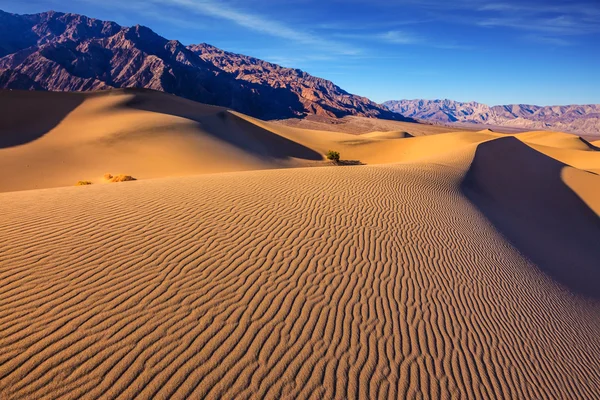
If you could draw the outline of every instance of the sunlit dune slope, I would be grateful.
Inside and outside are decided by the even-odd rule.
[[[533,132],[528,132],[514,135],[519,139],[527,144],[531,147],[549,156],[574,167],[600,173],[600,148],[599,148],[586,140],[575,135],[560,132],[538,131]]]
[[[0,120],[0,168],[10,172],[3,175],[0,181],[0,190],[7,191],[72,185],[79,180],[102,182],[101,177],[106,173],[127,173],[139,179],[246,170],[319,165],[325,163],[323,154],[331,148],[344,152],[344,156],[352,158],[356,135],[326,131],[318,132],[292,128],[262,121],[218,107],[205,105],[162,93],[144,90],[118,90],[98,93],[57,93],[4,91],[0,92],[0,106],[8,117]],[[366,139],[378,139],[406,137],[404,132],[385,133],[380,138],[373,134],[358,141],[366,144]],[[377,157],[362,150],[356,154],[367,158],[367,162],[378,162]]]
[[[599,190],[582,193],[581,188],[598,187],[598,176],[566,166],[511,137],[452,135],[433,137],[394,140],[413,144],[406,151],[414,160],[397,164],[251,171],[0,194],[0,375],[0,398],[80,398],[295,398],[595,398],[600,391],[600,287],[597,264],[600,241],[599,217],[592,207],[600,198]],[[432,151],[419,161],[418,153]]]
[[[75,93],[17,93],[25,102],[40,98],[47,100],[30,106],[13,102],[13,93],[2,92],[0,106],[10,114],[25,114],[7,121],[3,119],[0,134],[0,168],[12,171],[10,176],[2,176],[1,189],[9,190],[70,185],[80,179],[98,180],[104,173],[125,173],[143,178],[277,167],[294,164],[294,157],[303,160],[321,160],[322,155],[273,133],[253,126],[224,109],[200,104],[157,92],[135,91],[119,91],[94,95]],[[46,112],[44,104],[62,104],[60,111]],[[13,145],[26,139],[35,139],[18,146]]]

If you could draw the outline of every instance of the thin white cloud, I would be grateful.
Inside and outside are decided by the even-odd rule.
[[[404,4],[427,10],[430,16],[440,21],[485,27],[499,27],[525,31],[536,32],[552,37],[591,34],[600,32],[600,2],[593,0],[570,2],[547,0],[543,2],[528,0],[456,0],[452,1],[442,0],[399,0]]]
[[[408,32],[394,30],[378,33],[341,33],[335,34],[335,37],[364,41],[368,41],[372,42],[375,41],[393,44],[407,45],[412,44],[423,43],[425,40],[421,37]]]
[[[375,36],[385,42],[396,44],[413,44],[420,43],[424,41],[422,37],[409,33],[403,31],[393,30]]]
[[[359,40],[367,42],[371,42],[375,41],[388,44],[399,45],[415,45],[446,50],[473,50],[472,46],[459,45],[455,43],[433,40],[429,38],[409,32],[396,30],[392,30],[384,32],[369,34],[359,34],[355,33],[349,34],[337,34],[336,37]]]
[[[551,40],[563,36],[584,35],[599,32],[598,16],[600,18],[600,6],[596,6],[586,3],[556,3],[548,2],[542,5],[524,1],[505,1],[484,3],[475,9],[485,17],[477,22],[477,25],[487,27],[503,27],[518,30],[537,32],[548,39],[546,43],[558,44],[559,40]]]
[[[525,36],[525,39],[532,42],[550,45],[555,46],[561,46],[561,47],[574,45],[573,43],[567,40],[561,38],[544,36],[540,35],[533,34]]]
[[[557,35],[561,36],[572,35],[582,35],[600,31],[600,27],[596,24],[590,24],[567,15],[563,15],[552,18],[535,18],[513,17],[503,17],[483,19],[476,24],[483,27],[506,27],[520,30],[541,32],[550,35]]]
[[[307,45],[313,46],[330,51],[334,53],[346,55],[354,55],[362,52],[358,48],[339,42],[330,40],[310,32],[288,26],[278,21],[256,14],[251,13],[245,10],[237,9],[221,1],[217,2],[212,0],[152,0],[153,2],[161,4],[169,3],[171,5],[178,6],[194,13],[227,20],[245,28],[253,30],[257,32]]]
[[[536,14],[543,13],[554,13],[566,15],[570,14],[579,15],[584,17],[589,16],[596,16],[600,15],[600,7],[595,7],[591,5],[583,3],[555,4],[546,4],[542,5],[536,4],[530,4],[521,1],[516,3],[506,2],[485,3],[477,8],[478,11],[521,12]]]
[[[404,26],[417,25],[435,21],[437,20],[433,18],[424,18],[420,19],[415,19],[397,20],[383,21],[379,20],[371,23],[363,22],[358,23],[354,22],[330,22],[317,24],[316,27],[319,29],[333,31],[371,31],[381,29],[392,29]]]

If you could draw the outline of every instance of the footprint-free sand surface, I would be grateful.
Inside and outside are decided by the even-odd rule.
[[[411,138],[399,131],[361,136],[284,127],[202,105],[210,119],[197,114],[185,118],[159,113],[171,130],[156,139],[145,125],[129,137],[130,144],[157,139],[155,151],[167,158],[189,176],[157,178],[141,155],[120,171],[106,159],[98,171],[141,175],[141,181],[74,187],[70,174],[66,187],[0,193],[0,399],[191,398],[313,398],[318,399],[369,398],[597,398],[600,391],[600,181],[600,154],[571,134],[538,132],[509,136],[488,132],[460,132]],[[33,166],[34,154],[56,148],[68,166],[80,165],[78,180],[97,173],[91,135],[106,140],[106,132],[63,127],[72,117],[82,125],[96,100],[109,121],[121,112],[131,112],[131,105],[122,106],[120,95],[85,98],[48,131],[46,126],[20,144],[4,130],[4,147],[0,149],[0,163],[19,179],[1,180],[3,190],[32,189],[31,184],[59,186],[68,168],[49,173],[47,182],[22,173],[2,156],[19,152]],[[209,173],[201,160],[192,168],[177,158],[175,148],[162,147],[172,135],[191,155],[247,171]],[[351,159],[368,165],[325,166],[321,153],[333,144]],[[239,137],[214,139],[222,122],[252,135],[254,150],[245,148]],[[87,150],[88,165],[68,151],[77,135]],[[122,160],[120,138],[114,147],[98,148],[102,154]],[[211,151],[239,149],[239,158],[221,161]],[[171,117],[193,130],[176,136]],[[154,111],[145,111],[136,124],[146,123]],[[45,163],[51,171],[52,156],[48,153]]]

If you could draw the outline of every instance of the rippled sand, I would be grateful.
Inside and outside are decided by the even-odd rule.
[[[363,398],[596,398],[600,389],[600,177],[590,172],[600,167],[599,155],[574,136],[548,132],[508,136],[485,132],[463,132],[414,138],[379,132],[346,144],[347,135],[334,139],[347,153],[370,165],[275,169],[141,180],[133,182],[0,193],[0,399],[187,398]],[[299,157],[281,158],[291,166],[311,161],[305,147],[318,153],[332,143],[330,138],[288,128],[276,134],[304,147],[269,147],[248,157],[270,163],[280,155],[266,156],[276,148],[298,153]],[[238,123],[268,128],[268,124],[232,113]],[[51,138],[52,132],[29,143],[0,150],[11,152]]]

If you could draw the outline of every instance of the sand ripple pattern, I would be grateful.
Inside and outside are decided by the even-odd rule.
[[[263,398],[367,399],[376,398],[598,398],[600,391],[600,307],[592,301],[570,294],[518,254],[459,192],[463,171],[457,163],[276,170],[144,181],[120,184],[0,194],[0,399]]]

